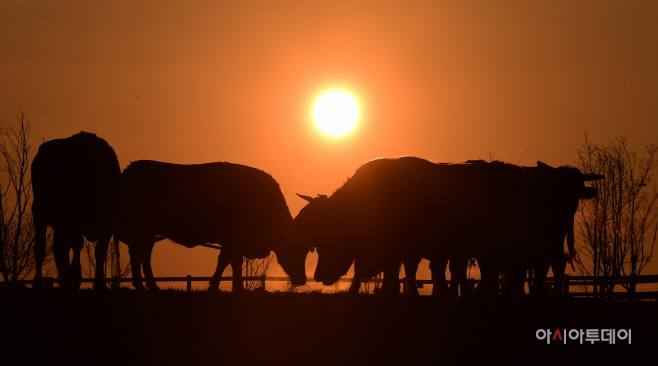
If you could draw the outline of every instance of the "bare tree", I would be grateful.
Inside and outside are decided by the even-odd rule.
[[[261,259],[249,259],[245,258],[243,262],[243,272],[246,277],[262,277],[266,276],[269,266],[273,259],[274,255],[271,253],[268,257]],[[265,286],[264,281],[254,280],[245,281],[245,289],[252,291],[259,289],[265,290]]]
[[[118,240],[114,237],[110,243],[115,245],[108,245],[107,261],[105,263],[104,273],[107,275],[109,270],[113,279],[112,288],[116,288],[120,287],[120,278],[126,278],[131,273],[130,262],[127,260],[121,260],[119,248],[114,241]],[[90,242],[85,237],[84,242],[83,252],[87,259],[87,267],[82,267],[83,275],[89,278],[93,278],[96,270],[95,250],[99,247],[95,246],[95,242]]]
[[[271,252],[268,257],[260,259],[249,259],[243,256],[243,263],[242,267],[243,277],[259,277],[264,278],[266,275],[269,267],[275,255]],[[245,280],[245,289],[249,291],[260,290],[265,290],[263,278],[258,280]],[[226,270],[230,272],[233,276],[232,266],[227,266]]]
[[[360,285],[359,293],[364,293],[366,294],[371,293],[376,294],[381,292],[381,282],[380,282],[383,278],[383,273],[381,272],[372,278],[366,279],[362,279]],[[336,285],[338,284],[338,280],[335,284]]]
[[[3,180],[0,186],[0,269],[5,281],[16,281],[25,279],[34,269],[35,263],[33,254],[34,238],[34,228],[31,211],[31,180],[28,174],[30,164],[29,155],[31,146],[29,143],[30,123],[21,110],[17,118],[17,129],[2,121],[0,123],[0,156],[2,156],[2,165]],[[52,245],[47,245],[47,258],[46,263],[52,260]],[[48,243],[51,243],[52,235],[52,230],[49,234]]]
[[[107,275],[107,266],[110,267],[113,280],[112,287],[114,289],[120,288],[120,283],[119,279],[128,277],[131,272],[130,262],[127,260],[122,261],[120,255],[119,240],[113,236],[111,244],[109,247],[108,259],[110,259],[106,261],[106,268],[105,272]]]
[[[579,232],[584,243],[580,249],[590,261],[586,264],[580,259],[579,269],[582,274],[602,277],[626,275],[639,275],[651,259],[658,229],[658,191],[654,179],[655,169],[658,165],[658,148],[652,144],[645,148],[646,157],[640,157],[634,152],[628,151],[625,138],[619,137],[605,145],[592,144],[585,134],[585,143],[582,150],[578,151],[578,168],[585,173],[605,174],[605,179],[592,182],[598,193],[597,197],[592,200],[582,201],[579,209]],[[600,291],[613,292],[614,283],[604,282]],[[623,285],[629,291],[634,291],[634,285]]]
[[[383,278],[383,273],[378,273],[374,278],[372,282],[372,292],[373,294],[377,293],[381,293],[382,282]],[[367,281],[363,283],[366,283],[364,291],[366,293],[370,293],[370,287],[371,281]]]

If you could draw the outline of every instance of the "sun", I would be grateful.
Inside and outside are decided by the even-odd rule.
[[[357,123],[359,116],[359,108],[353,97],[346,93],[341,91],[332,91],[321,96],[316,102],[314,110],[314,119],[318,127],[326,133],[335,136],[342,135],[350,131]]]

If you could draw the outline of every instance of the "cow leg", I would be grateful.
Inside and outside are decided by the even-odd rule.
[[[549,263],[542,261],[539,263],[535,263],[534,270],[534,275],[531,287],[530,288],[530,297],[537,298],[540,294],[546,278],[549,268]]]
[[[461,297],[468,297],[470,294],[470,288],[468,283],[467,274],[467,260],[459,258],[457,259],[454,258],[449,261],[449,266],[451,274],[451,296],[458,297],[457,289],[461,290]],[[454,285],[455,289],[453,291],[452,288]]]
[[[512,298],[521,297],[525,296],[525,284],[527,271],[526,266],[522,263],[512,263],[509,267],[509,276],[506,296]]]
[[[68,240],[67,230],[60,228],[54,231],[53,246],[53,255],[59,276],[59,284],[61,288],[70,288],[71,280],[69,254],[70,248],[70,243]]]
[[[405,272],[408,291],[409,294],[413,296],[419,296],[417,285],[416,281],[417,271],[421,258],[420,257],[416,258],[413,258],[405,260],[403,262],[405,268]]]
[[[93,286],[93,290],[100,291],[107,290],[105,274],[105,266],[109,244],[110,239],[112,235],[106,236],[108,237],[103,236],[99,238],[96,244],[95,248],[95,252],[96,268],[94,281]]]
[[[240,292],[245,290],[242,277],[243,261],[243,256],[238,253],[234,253],[231,259],[231,265],[233,274],[232,287],[232,292]]]
[[[556,256],[552,262],[552,266],[554,278],[554,283],[553,288],[552,299],[557,300],[562,299],[564,282],[564,278],[567,261],[566,255],[562,252],[561,255]]]
[[[151,259],[153,248],[155,244],[155,235],[153,235],[149,241],[145,251],[142,254],[142,264],[146,285],[149,290],[160,290],[156,283],[154,277],[152,270],[151,263]]]
[[[389,265],[384,271],[384,275],[382,289],[382,294],[393,295],[398,295],[400,292],[400,288],[399,273],[400,267],[399,263],[394,265]]]
[[[480,265],[481,275],[481,279],[479,285],[475,289],[473,293],[475,296],[482,297],[489,297],[487,296],[498,297],[500,290],[500,286],[498,281],[499,277],[499,271],[500,265],[495,261],[483,259],[481,257],[477,259]]]
[[[146,290],[142,283],[141,268],[141,262],[138,257],[137,248],[137,244],[133,242],[133,245],[126,243],[128,245],[130,260],[132,277],[132,281],[133,287],[137,290]]]
[[[455,298],[459,296],[459,283],[460,275],[459,266],[456,259],[451,258],[448,263],[448,267],[450,271],[451,277],[449,288],[449,295],[451,298]]]
[[[131,241],[131,243],[125,242],[129,248],[129,252],[131,268],[132,276],[132,283],[135,290],[145,291],[146,289],[142,282],[142,257],[141,242],[138,240],[134,241]]]
[[[353,294],[358,294],[360,291],[361,284],[362,282],[361,278],[355,275],[351,284],[348,290],[348,293]]]
[[[216,270],[211,279],[209,285],[208,291],[218,291],[222,276],[225,269],[231,262],[231,249],[226,246],[222,248],[218,257]],[[240,268],[240,276],[242,272],[242,268]]]
[[[357,294],[361,291],[360,290],[362,279],[362,270],[359,265],[360,260],[355,260],[354,263],[354,273],[353,280],[348,290],[348,293],[353,294]]]
[[[36,205],[33,205],[33,219],[35,234],[34,252],[35,260],[35,275],[33,281],[33,289],[43,289],[44,285],[42,271],[42,266],[45,259],[46,244],[47,226],[46,222],[42,217],[43,215],[39,211]]]
[[[70,241],[71,241],[72,256],[70,270],[70,289],[79,289],[82,281],[82,273],[80,257],[82,249],[84,246],[84,238],[82,234],[75,233],[71,233]]]
[[[461,265],[462,271],[461,269],[460,276],[461,274],[460,281],[460,296],[463,297],[470,297],[472,291],[471,286],[471,284],[469,283],[467,271],[468,265],[468,260],[464,260]]]
[[[429,266],[432,274],[433,286],[431,297],[445,297],[449,294],[449,289],[445,277],[445,270],[448,263],[448,259],[431,259]]]

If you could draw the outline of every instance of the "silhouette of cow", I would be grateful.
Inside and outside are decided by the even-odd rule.
[[[594,174],[583,174],[576,168],[565,166],[554,168],[539,161],[537,167],[523,167],[527,174],[534,190],[531,198],[534,209],[529,215],[535,219],[531,226],[534,231],[534,244],[519,248],[517,255],[507,266],[511,270],[508,288],[512,295],[522,293],[526,270],[530,268],[534,269],[535,277],[529,292],[533,296],[537,296],[540,291],[549,268],[552,267],[554,276],[553,298],[558,299],[562,297],[563,283],[567,257],[572,264],[575,253],[574,217],[581,199],[592,199],[598,194],[594,187],[586,187],[583,182],[603,179],[604,175]],[[564,246],[565,236],[567,241],[568,257],[564,252]]]
[[[306,284],[305,260],[309,247],[292,246],[287,237],[292,222],[292,218],[278,183],[268,174],[252,167],[224,162],[190,165],[182,165],[143,160],[131,163],[122,173],[120,186],[118,239],[129,246],[134,288],[143,289],[141,273],[143,267],[146,284],[149,289],[158,289],[151,268],[151,253],[157,236],[164,237],[189,248],[208,243],[220,244],[222,249],[218,257],[217,268],[210,283],[209,290],[217,290],[224,270],[229,263],[233,270],[233,291],[244,290],[241,277],[243,257],[251,259],[268,257],[271,250],[275,251],[279,263],[295,285]]]
[[[524,174],[505,175],[504,171],[509,170],[509,164],[479,160],[466,162],[480,169],[500,171],[490,176],[495,180],[506,182],[512,187],[517,187],[513,191],[499,190],[500,197],[507,197],[507,205],[523,213],[522,217],[516,216],[519,227],[517,233],[519,240],[512,240],[504,243],[496,242],[496,236],[492,236],[490,245],[473,245],[473,254],[477,257],[481,267],[482,281],[476,292],[480,294],[497,295],[499,291],[498,279],[499,269],[505,269],[508,275],[506,292],[507,296],[517,296],[525,293],[524,289],[525,275],[528,269],[534,269],[535,275],[530,294],[534,297],[538,294],[545,279],[549,267],[553,267],[555,288],[553,292],[553,298],[561,298],[565,268],[567,261],[564,251],[564,240],[566,236],[569,250],[569,262],[575,257],[574,238],[574,218],[580,199],[589,199],[595,197],[597,192],[594,188],[585,186],[583,182],[603,179],[604,175],[592,174],[582,174],[578,169],[566,166],[553,168],[539,161],[537,167],[522,167]],[[505,217],[514,217],[513,213],[508,210]],[[500,227],[505,228],[505,222],[499,222]],[[513,184],[510,179],[516,180]]]
[[[294,221],[295,240],[317,247],[319,257],[315,275],[316,281],[329,285],[346,273],[354,262],[355,280],[350,288],[350,292],[358,292],[361,279],[371,277],[384,271],[384,282],[382,290],[387,293],[399,293],[398,273],[400,264],[404,264],[410,291],[416,293],[415,278],[417,268],[421,258],[427,258],[431,263],[443,263],[443,272],[449,259],[457,261],[470,250],[465,243],[485,239],[486,235],[475,229],[477,220],[471,222],[468,218],[476,219],[479,197],[486,198],[486,191],[460,198],[454,193],[474,191],[478,176],[453,174],[462,167],[434,163],[415,157],[402,157],[393,159],[376,159],[361,166],[347,182],[329,197],[320,194],[315,198],[299,195],[310,202],[300,212]],[[444,273],[436,273],[436,278],[445,283]],[[464,243],[464,247],[457,251],[458,243]]]
[[[31,166],[32,187],[34,198],[32,208],[35,232],[35,265],[34,288],[43,287],[42,266],[45,256],[47,225],[54,229],[53,253],[61,288],[78,289],[82,280],[80,258],[80,253],[84,243],[83,235],[90,241],[97,242],[95,250],[96,266],[94,289],[106,289],[104,270],[108,246],[112,233],[113,202],[121,171],[115,152],[105,141],[92,133],[81,132],[68,138],[52,140],[44,143],[40,146]],[[73,258],[69,263],[69,251],[73,249]]]
[[[567,232],[563,221],[553,220],[554,216],[564,218],[567,214],[554,214],[550,211],[560,207],[567,201],[572,204],[570,186],[551,187],[555,180],[541,181],[541,175],[530,174],[520,166],[498,162],[472,162],[461,164],[438,164],[414,157],[402,157],[393,159],[376,159],[365,164],[357,170],[351,178],[330,197],[320,195],[316,198],[301,196],[310,203],[301,210],[294,223],[296,239],[317,247],[319,257],[315,275],[317,281],[330,284],[346,273],[353,261],[356,279],[369,277],[384,271],[384,292],[399,293],[398,272],[400,263],[404,263],[407,279],[415,284],[415,272],[420,258],[428,258],[436,280],[445,282],[445,264],[449,261],[464,265],[471,256],[477,258],[483,273],[482,293],[487,293],[486,289],[498,291],[498,269],[505,263],[519,265],[542,257],[556,245],[555,232]],[[583,182],[593,177],[580,176],[576,196],[584,187]],[[466,265],[460,266],[456,277],[466,279]],[[351,287],[350,291],[358,292],[358,287]],[[549,240],[542,235],[554,235]],[[410,283],[409,290],[416,289]]]

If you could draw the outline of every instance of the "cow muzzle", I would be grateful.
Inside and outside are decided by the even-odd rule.
[[[302,286],[306,284],[307,280],[305,275],[301,276],[299,276],[291,277],[291,284],[295,286]]]
[[[331,278],[328,276],[324,276],[320,274],[320,275],[316,273],[314,277],[315,281],[324,285],[327,286],[333,285],[336,281],[336,280]]]

